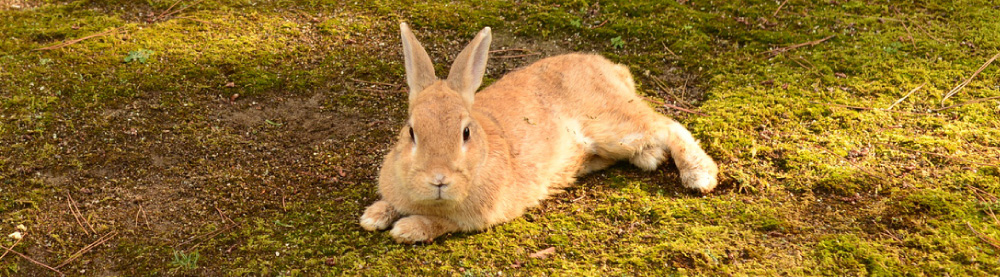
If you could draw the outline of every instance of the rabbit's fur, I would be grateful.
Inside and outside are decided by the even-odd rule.
[[[682,125],[656,112],[636,95],[630,70],[600,56],[587,54],[569,54],[547,58],[509,74],[477,94],[485,69],[491,37],[490,28],[483,29],[457,57],[446,80],[437,80],[430,58],[404,22],[401,29],[409,96],[409,118],[399,135],[398,142],[385,159],[378,180],[381,199],[367,208],[360,221],[365,230],[381,230],[393,227],[390,233],[396,241],[406,243],[425,242],[448,232],[480,230],[515,218],[550,195],[573,183],[578,176],[605,168],[620,160],[627,160],[644,170],[653,170],[668,157],[673,157],[685,186],[707,194],[717,185],[717,166]]]

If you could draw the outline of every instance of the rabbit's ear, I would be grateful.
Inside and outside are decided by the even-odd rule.
[[[433,63],[425,50],[416,38],[406,23],[401,23],[400,25],[405,64],[405,68],[409,90],[409,99],[411,103],[415,100],[416,94],[432,84],[437,80],[434,70]]]
[[[487,26],[477,34],[477,35],[463,51],[457,56],[450,70],[447,81],[450,87],[461,95],[466,100],[467,104],[471,106],[473,102],[475,93],[481,84],[485,72],[491,38],[491,29]]]

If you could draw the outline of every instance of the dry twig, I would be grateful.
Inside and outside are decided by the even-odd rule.
[[[892,110],[877,108],[862,107],[837,104],[829,103],[822,103],[818,102],[810,101],[810,103],[815,104],[831,106],[844,108],[856,110],[873,111],[885,111],[889,112],[905,114],[922,115],[928,115],[928,113],[924,113],[912,112]]]
[[[213,26],[217,25],[217,24],[207,21],[190,17],[184,16],[178,16],[177,18],[185,19],[189,20],[194,21],[208,25],[213,25]]]
[[[926,82],[924,82],[924,83],[917,87],[913,89],[908,93],[901,98],[896,101],[885,110],[890,110],[895,106],[906,99],[907,98],[912,94],[920,89],[925,85],[928,83]]]
[[[783,47],[768,51],[773,56],[778,54],[787,52],[801,47],[808,46],[813,46],[819,44],[828,40],[836,36],[837,35],[831,35],[824,38],[817,40],[796,44],[785,47]]]
[[[700,112],[687,109],[674,105],[666,103],[653,99],[645,97],[642,97],[646,100],[666,107],[675,109],[680,111],[703,116],[707,116],[708,115],[701,112]]]
[[[1000,57],[1000,52],[999,52],[991,58],[985,63],[968,78],[963,82],[954,88],[950,91],[942,98],[941,103],[942,106],[947,99],[956,94],[968,84],[975,77],[985,69],[989,65],[999,57]]]
[[[997,202],[995,201],[1000,200],[998,197],[991,194],[977,187],[970,185],[966,186],[970,188],[978,195],[982,195],[984,202]],[[986,199],[989,199],[989,201],[986,201]]]
[[[170,6],[165,11],[155,18],[154,19],[153,21],[156,21],[160,19],[171,11],[176,5],[182,1],[183,0],[179,0],[175,2]]]
[[[906,148],[886,143],[879,143],[879,144],[893,148],[897,150],[917,153],[921,154],[930,155],[946,158],[950,160],[961,162],[966,164],[970,164],[982,166],[994,166],[998,163],[990,164],[977,162],[973,161],[969,161],[961,158],[949,155],[936,153],[927,152]]]
[[[789,0],[786,0],[782,2],[772,14],[772,17],[776,16],[778,13],[782,8],[788,1]]]
[[[88,252],[95,247],[106,242],[118,234],[115,230],[113,232],[106,234],[100,238],[96,241],[88,245],[69,256],[70,257],[55,267],[56,269],[60,268],[68,264],[74,260],[80,257],[87,252]]]
[[[355,82],[364,83],[375,85],[380,85],[394,87],[399,87],[403,85],[398,84],[393,84],[381,82],[371,81],[362,80],[353,78],[349,79]]]
[[[77,43],[81,41],[110,34],[116,31],[122,27],[118,27],[99,33],[90,35],[80,38],[71,40],[55,45],[34,49],[34,51],[51,50],[60,48]]]
[[[155,19],[154,21],[157,20],[180,13],[186,9],[199,4],[204,0],[198,0],[191,4],[183,7],[177,10],[172,12],[168,12],[166,11]],[[172,5],[171,8],[173,7]]]
[[[53,271],[57,273],[61,276],[65,276],[65,274],[57,269],[45,264],[31,258],[26,255],[12,249],[13,248],[3,247],[5,249],[10,252],[15,254],[35,264],[43,267]]]
[[[906,21],[902,21],[901,23],[904,27],[907,32],[910,41],[915,51],[917,48],[917,47],[915,43],[915,39],[912,34],[908,26],[905,22]]]
[[[946,43],[944,41],[934,36],[933,35],[932,33],[925,29],[920,25],[918,24],[914,24],[915,28],[916,27],[925,33],[927,36],[940,43],[942,44]]]
[[[16,240],[10,247],[11,248],[7,250],[1,255],[0,256],[0,260],[2,260],[10,251],[10,249],[11,249],[17,245],[21,242],[23,238]]]
[[[514,55],[498,56],[493,58],[501,59],[514,58],[520,58],[524,57],[540,55],[540,53],[527,53],[529,54]]]
[[[97,233],[89,222],[86,217],[83,216],[75,202],[70,194],[67,190],[67,195],[71,211],[78,222],[84,230],[86,235],[91,234],[86,230],[88,226],[91,231],[96,234]],[[80,222],[82,218],[82,223]],[[84,225],[85,222],[86,228]]]
[[[972,104],[995,99],[1000,99],[1000,96],[996,96],[992,97],[989,97],[971,100],[958,104],[940,108],[932,110],[936,112],[945,110],[970,104]]]
[[[665,82],[654,77],[655,78],[651,78],[651,79],[656,86],[662,91],[670,95],[673,99],[675,101],[688,107],[692,107],[693,106],[689,103],[688,103],[682,98],[674,94],[673,90],[669,88],[667,84]]]
[[[493,50],[489,51],[490,54],[497,53],[514,51],[525,52],[534,52],[528,49],[518,48],[514,48],[512,49],[501,49]]]
[[[1000,250],[1000,243],[993,239],[981,233],[972,227],[972,226],[969,222],[965,222],[968,228],[976,234],[981,240],[994,247],[995,249]]]
[[[595,26],[590,27],[590,29],[594,29],[599,28],[605,25],[608,21],[609,20],[605,20],[599,24]]]
[[[1000,227],[1000,221],[996,216],[994,212],[993,212],[991,207],[987,206],[988,208],[989,213],[991,217],[994,221],[997,226]]]
[[[678,55],[669,48],[665,43],[661,43],[666,51],[672,55],[672,56],[677,57],[679,58],[680,56]]]

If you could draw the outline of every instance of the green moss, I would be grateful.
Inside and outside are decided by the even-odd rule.
[[[99,232],[117,231],[118,236],[63,268],[66,272],[115,272],[119,274],[264,275],[734,275],[997,275],[996,251],[969,229],[1000,239],[992,214],[1000,211],[993,197],[1000,189],[997,162],[1000,132],[996,100],[939,111],[942,95],[970,75],[1000,48],[999,14],[986,1],[963,2],[870,3],[863,1],[809,2],[742,1],[482,1],[478,2],[204,1],[195,4],[158,1],[48,1],[0,11],[0,201],[0,235],[21,223],[30,226],[29,238],[16,248],[53,264],[100,238],[84,232],[66,212],[66,194],[73,195]],[[590,176],[517,220],[480,232],[451,234],[425,246],[398,245],[384,232],[365,232],[356,223],[363,208],[376,199],[376,170],[406,111],[397,24],[410,22],[444,74],[447,62],[477,30],[490,25],[498,37],[513,38],[503,46],[547,53],[541,46],[600,53],[631,68],[644,94],[698,111],[705,116],[663,110],[686,125],[722,167],[720,189],[704,198],[681,188],[673,166],[645,173],[624,164]],[[999,73],[992,64],[943,106],[994,96]],[[0,260],[0,275],[44,275],[45,270],[13,256]],[[493,59],[486,84],[538,56]],[[198,268],[181,270],[171,264],[174,250],[199,254]],[[32,51],[115,28],[113,32],[53,50]],[[549,259],[532,259],[529,254],[554,246],[557,252]],[[123,62],[132,52],[150,50],[145,62]],[[828,41],[779,52],[773,50],[833,36]],[[889,111],[883,111],[916,87],[927,83]],[[657,78],[675,90],[665,91],[652,81]],[[173,16],[151,16],[185,7]]]
[[[880,245],[872,245],[852,235],[842,235],[822,240],[816,245],[814,254],[818,261],[818,266],[813,273],[849,275],[893,275],[899,266],[895,259],[885,256],[884,251],[879,251]]]

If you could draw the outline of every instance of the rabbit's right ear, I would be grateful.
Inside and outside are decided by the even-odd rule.
[[[406,23],[401,23],[400,25],[405,64],[405,68],[409,90],[409,100],[411,104],[416,99],[416,95],[425,88],[433,84],[437,79],[434,70],[433,63],[425,50],[416,38]]]

